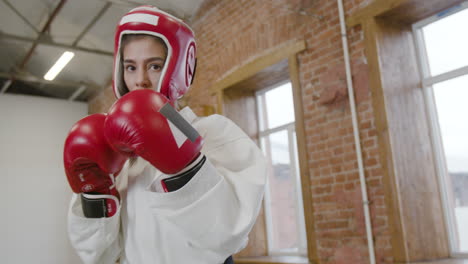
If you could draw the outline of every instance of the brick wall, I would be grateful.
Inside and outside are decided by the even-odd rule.
[[[360,186],[354,144],[351,117],[347,96],[337,5],[336,1],[284,0],[207,0],[190,23],[195,30],[198,47],[198,66],[194,84],[190,91],[185,97],[181,104],[191,106],[197,114],[202,115],[207,106],[216,106],[216,98],[210,94],[208,88],[223,77],[256,58],[279,46],[300,40],[306,40],[307,50],[298,55],[300,81],[304,111],[304,118],[311,182],[318,255],[320,263],[352,264],[369,263]],[[374,117],[368,84],[368,71],[363,44],[363,32],[359,26],[348,30],[353,77],[356,93],[359,123],[366,177],[369,195],[377,263],[392,263],[388,212],[385,205],[382,175]],[[110,87],[90,101],[90,112],[105,112],[114,99]],[[343,0],[347,16],[371,1],[366,0]],[[303,9],[307,14],[299,14],[298,9]]]
[[[368,263],[368,255],[361,192],[354,145],[351,117],[347,97],[345,75],[337,5],[336,1],[302,1],[268,0],[246,1],[208,0],[191,22],[197,36],[198,50],[198,66],[196,80],[185,101],[201,115],[203,105],[216,105],[216,98],[210,95],[208,88],[228,74],[256,58],[265,54],[270,50],[287,43],[305,39],[307,44],[307,50],[298,55],[299,66],[307,141],[316,233],[319,259],[321,263],[353,264]],[[374,117],[368,84],[368,70],[364,53],[363,32],[359,26],[348,31],[351,61],[359,115],[360,137],[362,141],[363,156],[369,195],[376,251],[377,263],[392,263],[389,225],[385,201]],[[366,5],[369,1],[344,0],[345,10],[349,14]],[[297,11],[302,7],[309,15],[301,15]]]

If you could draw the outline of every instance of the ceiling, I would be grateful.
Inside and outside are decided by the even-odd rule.
[[[80,101],[86,101],[98,91],[109,85],[111,77],[113,58],[113,38],[115,27],[119,19],[132,8],[144,4],[151,4],[186,21],[190,21],[204,0],[43,0],[0,0],[0,94],[25,94]],[[65,51],[71,51],[76,54],[71,61],[53,81],[47,81],[42,77]]]

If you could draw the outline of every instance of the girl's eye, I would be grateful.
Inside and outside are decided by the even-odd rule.
[[[128,71],[134,71],[135,69],[135,67],[131,65],[127,65],[126,67],[125,65],[125,70]]]
[[[158,71],[162,69],[162,66],[158,64],[151,64],[150,67],[151,71],[152,70]]]

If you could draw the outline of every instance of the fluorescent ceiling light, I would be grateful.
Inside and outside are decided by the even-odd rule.
[[[44,76],[44,79],[50,81],[55,79],[55,78],[61,71],[69,62],[74,56],[74,53],[72,52],[67,51],[62,54],[62,55],[50,69]]]

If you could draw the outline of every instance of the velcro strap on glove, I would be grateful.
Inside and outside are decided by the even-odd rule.
[[[112,195],[102,194],[97,194],[81,193],[81,199],[83,212],[85,217],[89,218],[93,218],[112,217],[116,213],[119,206],[119,201],[116,197]]]
[[[161,180],[161,184],[165,192],[170,192],[175,191],[181,188],[190,181],[193,177],[200,169],[205,162],[206,160],[206,156],[205,158],[204,154],[198,162],[195,161],[193,167],[192,167],[185,171],[177,175]]]

